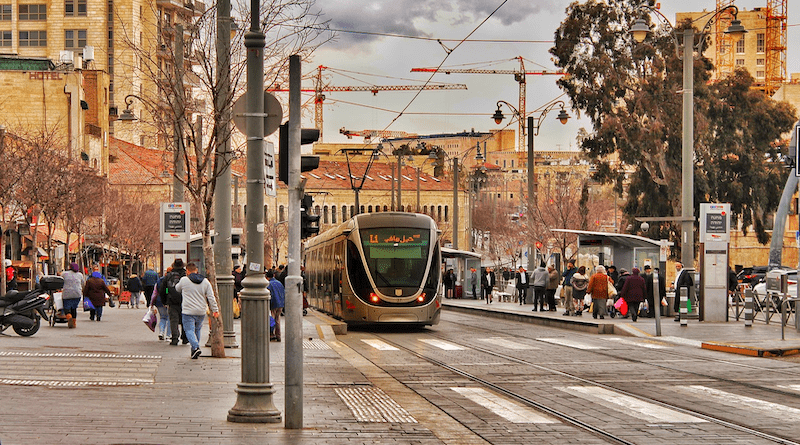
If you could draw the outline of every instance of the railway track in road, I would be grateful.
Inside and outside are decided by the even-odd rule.
[[[656,406],[720,426],[724,430],[736,431],[740,440],[741,434],[769,442],[787,445],[800,445],[800,442],[766,431],[761,430],[696,409],[689,409],[661,400],[621,389],[600,381],[537,363],[464,341],[456,341],[427,330],[426,335],[481,354],[485,354],[501,361],[534,369],[538,372],[553,375],[569,385],[580,385],[597,388],[613,397],[625,398]],[[632,441],[623,434],[615,433],[613,428],[597,425],[596,419],[587,419],[568,413],[565,409],[535,400],[527,393],[515,389],[513,383],[495,381],[490,377],[478,375],[465,369],[465,367],[449,363],[436,354],[426,353],[424,348],[411,348],[380,333],[370,333],[388,345],[468,380],[492,392],[499,394],[590,434],[609,443],[622,444],[644,443]],[[633,359],[627,360],[649,366],[657,366],[650,362]],[[627,359],[610,353],[606,355],[616,360]],[[732,380],[718,379],[724,382],[738,384],[742,383]],[[797,393],[780,393],[797,397]],[[515,334],[502,333],[509,338]],[[365,356],[369,360],[379,366],[381,365]],[[519,336],[529,341],[531,338]],[[604,354],[597,350],[593,353]],[[481,432],[473,430],[479,436]],[[473,331],[476,326],[469,326]]]

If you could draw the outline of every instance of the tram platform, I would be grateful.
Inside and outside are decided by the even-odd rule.
[[[794,318],[783,330],[783,339],[779,313],[769,322],[757,319],[753,321],[752,326],[747,327],[743,317],[736,321],[733,316],[728,322],[702,322],[695,318],[689,318],[686,327],[675,321],[673,316],[660,318],[660,332],[657,331],[656,319],[639,317],[636,323],[629,318],[612,318],[606,315],[604,319],[593,319],[591,313],[584,312],[582,316],[565,316],[563,306],[554,311],[532,311],[533,305],[513,302],[494,302],[487,304],[483,299],[443,299],[444,311],[455,311],[467,313],[478,313],[488,317],[517,321],[589,333],[658,338],[662,341],[737,354],[764,357],[791,355],[800,353],[800,332],[794,328]]]

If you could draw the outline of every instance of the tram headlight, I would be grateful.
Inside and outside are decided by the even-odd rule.
[[[427,298],[426,293],[422,292],[417,298],[417,300],[419,303],[423,303],[426,299]]]
[[[373,293],[370,293],[370,300],[371,302],[376,304],[380,302],[380,298],[377,294]]]

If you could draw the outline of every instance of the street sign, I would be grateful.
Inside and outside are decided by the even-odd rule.
[[[277,186],[275,168],[275,155],[274,144],[271,142],[265,141],[265,147],[264,154],[265,164],[264,168],[265,172],[265,192],[267,196],[276,197],[276,188]]]
[[[190,222],[189,202],[176,202],[172,203],[161,203],[160,232],[160,236],[161,242],[177,241],[188,242],[190,235],[189,221]]]
[[[280,102],[270,93],[264,91],[264,113],[259,115],[264,116],[264,136],[269,135],[275,132],[280,126],[283,116],[282,108]],[[243,134],[247,135],[247,95],[242,95],[235,102],[232,110],[234,126]]]
[[[700,203],[700,243],[719,241],[730,242],[730,204]]]

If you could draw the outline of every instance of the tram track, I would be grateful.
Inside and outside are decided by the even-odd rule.
[[[686,369],[646,360],[641,360],[600,350],[592,350],[594,354],[600,355],[619,360],[623,360],[630,363],[648,366],[698,376],[706,379],[729,384],[742,386],[792,398],[800,398],[800,394],[736,379],[710,375]],[[692,355],[692,360],[700,360],[714,364],[722,364],[782,375],[793,378],[797,378],[798,374],[789,370],[769,368],[727,360],[705,357],[697,355]],[[473,330],[477,329],[494,334],[501,334],[505,336],[529,340],[528,337],[502,331],[489,329],[452,321],[447,321]],[[687,358],[685,352],[679,354],[665,349],[659,353],[681,359]],[[431,332],[430,335],[448,341],[453,341],[443,336]],[[476,349],[473,345],[469,345],[471,349]],[[656,337],[650,340],[658,340]]]
[[[688,409],[674,404],[614,387],[605,383],[508,355],[486,348],[453,340],[428,330],[427,335],[506,361],[530,367],[580,384],[595,386],[622,395],[633,398],[713,423],[732,430],[771,442],[786,445],[800,445],[798,442],[709,414],[692,409]],[[610,443],[619,444],[631,444],[635,443],[603,428],[591,424],[551,406],[545,405],[500,384],[493,382],[432,356],[421,353],[390,339],[385,335],[373,333],[376,338],[411,355],[462,377],[519,402],[524,405],[540,411]],[[609,357],[620,359],[612,354],[604,354]],[[654,364],[642,361],[641,363],[652,366]],[[479,431],[472,431],[479,435]],[[732,382],[738,384],[742,382]]]

